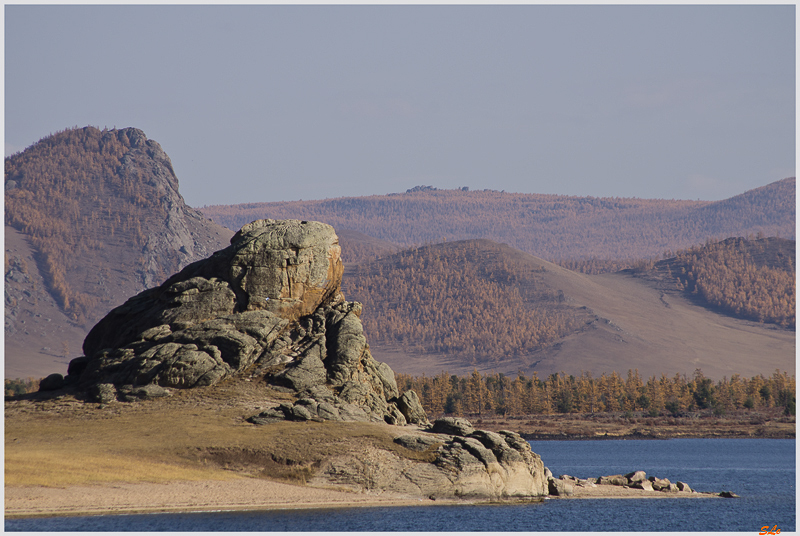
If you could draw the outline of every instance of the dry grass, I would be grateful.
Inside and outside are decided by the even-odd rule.
[[[5,437],[5,485],[31,485],[56,487],[101,482],[162,482],[172,480],[223,480],[245,476],[274,479],[301,483],[310,478],[323,459],[369,445],[393,452],[402,457],[430,461],[432,453],[411,451],[393,442],[394,437],[409,431],[383,424],[316,422],[299,423],[283,422],[265,426],[251,425],[244,420],[257,412],[272,394],[262,386],[229,382],[221,386],[177,393],[170,398],[132,404],[115,403],[105,407],[81,403],[68,396],[58,400],[6,402]]]

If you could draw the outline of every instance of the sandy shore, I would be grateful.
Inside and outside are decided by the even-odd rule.
[[[152,512],[230,510],[266,510],[334,507],[421,505],[433,501],[394,494],[360,493],[291,485],[272,481],[255,479],[239,479],[227,481],[182,481],[166,483],[120,483],[77,486],[62,488],[5,486],[5,514],[6,518],[19,517],[138,513]]]
[[[182,481],[166,483],[120,483],[60,488],[5,486],[5,518],[48,516],[235,510],[261,510],[381,506],[411,506],[441,504],[462,504],[470,501],[458,500],[432,500],[397,494],[383,493],[363,493],[299,486],[259,479],[239,479],[227,481]],[[648,492],[614,486],[599,486],[595,488],[575,487],[575,495],[566,499],[593,498],[626,498],[709,497],[713,494]]]

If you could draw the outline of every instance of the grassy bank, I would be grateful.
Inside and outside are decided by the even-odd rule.
[[[785,415],[781,408],[768,408],[757,411],[738,411],[723,415],[717,415],[711,410],[690,412],[680,416],[664,416],[652,417],[636,412],[624,412],[589,414],[563,414],[541,415],[506,418],[500,416],[486,417],[474,416],[472,420],[476,427],[489,430],[512,429],[529,439],[663,439],[684,437],[695,438],[733,437],[750,438],[794,438],[796,431],[795,416]]]
[[[178,480],[226,480],[245,477],[267,478],[295,483],[304,483],[323,459],[368,445],[395,452],[404,457],[423,455],[401,447],[392,441],[402,431],[383,423],[281,422],[266,426],[248,424],[245,419],[259,412],[267,397],[277,402],[284,395],[244,382],[228,382],[223,385],[189,391],[175,391],[173,396],[145,402],[108,404],[84,403],[69,395],[48,399],[33,394],[5,401],[5,484],[13,486],[66,486],[114,482],[164,482]]]

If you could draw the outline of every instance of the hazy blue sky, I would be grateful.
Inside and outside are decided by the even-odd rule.
[[[51,133],[71,126],[139,127],[171,156],[185,200],[192,206],[398,193],[416,185],[579,195],[719,200],[795,174],[795,6],[559,6],[537,5],[509,6],[65,6],[5,5],[5,154],[21,150]]]

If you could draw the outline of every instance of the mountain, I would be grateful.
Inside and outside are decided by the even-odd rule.
[[[405,193],[376,196],[304,201],[207,206],[201,209],[209,218],[234,230],[250,221],[261,218],[317,220],[331,224],[340,232],[344,229],[353,230],[404,247],[447,241],[482,238],[498,242],[551,261],[570,259],[635,259],[662,255],[664,251],[690,247],[707,239],[758,234],[795,239],[795,178],[787,178],[719,202],[621,198],[604,198],[512,193],[494,191],[440,190],[428,187],[412,189]]]
[[[594,276],[577,273],[510,247],[483,239],[430,245],[401,252],[357,266],[346,267],[343,289],[348,298],[363,303],[365,331],[374,357],[401,373],[432,376],[443,371],[463,376],[473,371],[537,374],[541,377],[562,371],[579,376],[584,370],[595,375],[638,369],[643,376],[680,373],[690,375],[699,367],[711,379],[736,374],[750,376],[777,370],[795,371],[794,329],[757,321],[710,303],[686,284],[680,286],[668,270],[703,251],[711,257],[715,244],[680,253],[674,258],[640,268]],[[719,259],[733,266],[738,264],[781,265],[780,272],[792,281],[790,288],[765,286],[758,292],[758,279],[747,289],[755,295],[774,295],[777,303],[783,299],[794,317],[794,268],[787,260],[794,253],[794,241],[772,238],[748,241],[746,246],[730,250],[750,253]]]
[[[135,128],[107,130],[89,127],[66,130],[44,138],[24,151],[5,158],[5,377],[36,376],[65,367],[69,358],[79,355],[88,328],[115,306],[141,290],[161,283],[165,278],[186,265],[226,246],[232,233],[185,204],[170,160],[159,144]]]

